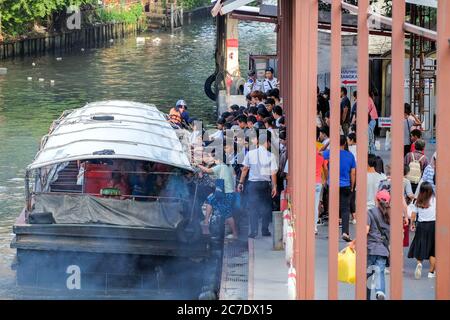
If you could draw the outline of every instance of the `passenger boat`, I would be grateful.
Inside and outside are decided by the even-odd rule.
[[[14,237],[10,247],[17,249],[16,269],[18,285],[73,290],[137,289],[161,287],[162,272],[178,274],[167,265],[174,261],[203,261],[210,256],[210,237],[201,233],[197,208],[202,205],[196,202],[196,184],[192,181],[193,169],[174,128],[168,122],[165,115],[153,105],[124,101],[102,101],[88,104],[81,108],[64,112],[51,126],[48,134],[43,137],[38,153],[26,172],[26,205],[13,227]],[[171,282],[172,286],[177,287],[179,283]]]

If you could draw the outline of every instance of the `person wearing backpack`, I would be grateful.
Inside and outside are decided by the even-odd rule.
[[[413,193],[415,192],[420,181],[424,170],[428,165],[428,159],[424,153],[425,145],[425,141],[420,139],[415,142],[415,152],[410,152],[406,155],[404,164],[409,167],[409,172],[406,177],[411,183]]]
[[[385,300],[386,296],[385,281],[385,270],[389,265],[389,261],[390,251],[389,247],[390,243],[390,193],[385,189],[378,191],[375,197],[376,206],[373,208],[368,210],[367,223],[367,275],[368,281],[373,280],[375,284],[375,295],[377,300]],[[368,285],[367,294],[367,299],[370,300],[371,290],[372,290]],[[350,245],[351,248],[355,248],[356,241],[352,241]]]

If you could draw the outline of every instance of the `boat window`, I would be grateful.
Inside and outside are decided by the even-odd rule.
[[[93,116],[92,119],[98,121],[113,121],[115,119],[114,116]]]

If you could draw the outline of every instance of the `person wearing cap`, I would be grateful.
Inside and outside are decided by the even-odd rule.
[[[173,124],[179,127],[183,126],[182,125],[183,119],[182,115],[185,110],[186,105],[185,104],[183,100],[179,100],[178,102],[177,100],[176,106],[170,109],[169,116],[169,121]]]
[[[250,70],[248,73],[248,79],[246,83],[244,85],[244,95],[246,96],[252,93],[252,92],[261,90],[261,85],[260,81],[256,78],[256,74],[254,70]]]
[[[375,277],[375,295],[377,300],[385,300],[385,269],[388,265],[388,261],[390,254],[389,246],[390,240],[390,193],[386,190],[381,190],[376,193],[375,200],[376,204],[374,208],[368,210],[367,223],[367,277]],[[367,288],[367,299],[370,300],[371,289]]]
[[[262,85],[262,91],[266,93],[267,92],[276,88],[278,88],[279,84],[278,83],[278,79],[274,77],[274,69],[270,67],[269,66],[266,70],[265,74],[265,78]]]
[[[181,114],[182,122],[183,120],[186,124],[190,124],[192,123],[194,119],[190,117],[190,116],[187,110],[188,108],[186,101],[182,100],[178,100],[176,106],[183,109],[182,113]]]

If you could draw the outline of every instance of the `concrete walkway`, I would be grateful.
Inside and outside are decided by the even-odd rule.
[[[276,251],[272,250],[272,238],[265,238],[259,237],[254,240],[250,239],[249,252],[250,260],[253,255],[253,263],[249,261],[249,265],[253,265],[253,270],[249,270],[249,292],[253,292],[253,300],[284,300],[288,299],[287,288],[287,283],[288,269],[285,262],[285,255],[284,251]],[[404,249],[404,300],[427,300],[435,298],[435,279],[428,279],[427,274],[429,266],[428,261],[424,262],[422,275],[422,279],[418,280],[414,279],[415,260],[406,258],[407,254],[407,248]],[[322,300],[327,299],[328,289],[328,226],[319,226],[319,234],[316,238],[315,284],[316,290],[316,299]],[[355,286],[343,283],[339,283],[339,299],[346,300],[353,300],[355,296],[354,293]],[[389,274],[386,274],[386,282],[387,298],[389,298]],[[342,249],[346,246],[346,242],[340,241],[340,248]],[[351,224],[351,235],[355,234],[354,226]],[[411,241],[415,235],[411,234]]]
[[[270,300],[283,300],[288,298],[287,291],[287,283],[288,269],[285,262],[285,255],[284,251],[276,251],[272,250],[272,238],[262,238],[260,236],[254,240],[250,239],[249,252],[249,258],[254,260],[248,264],[254,266],[249,272],[249,292],[253,292],[253,299]],[[407,248],[404,249],[404,277],[403,281],[404,293],[403,298],[409,300],[426,300],[435,298],[435,279],[428,279],[427,274],[429,266],[428,261],[424,262],[423,266],[422,279],[418,280],[414,280],[414,271],[416,264],[415,260],[407,258]],[[319,226],[319,234],[316,238],[315,282],[316,294],[316,299],[327,299],[328,281],[328,226]],[[348,300],[353,300],[355,296],[355,286],[347,284],[339,283],[339,299]],[[381,150],[376,153],[383,158],[385,166],[390,163],[390,151],[384,151],[384,139],[379,139],[381,143]],[[435,150],[435,145],[427,142],[426,149],[426,154],[430,160]],[[387,298],[389,298],[389,274],[386,274],[386,284]],[[352,237],[356,234],[354,224],[350,228]],[[340,249],[342,249],[347,245],[342,239],[340,242]],[[410,241],[412,241],[414,234],[410,233]]]

